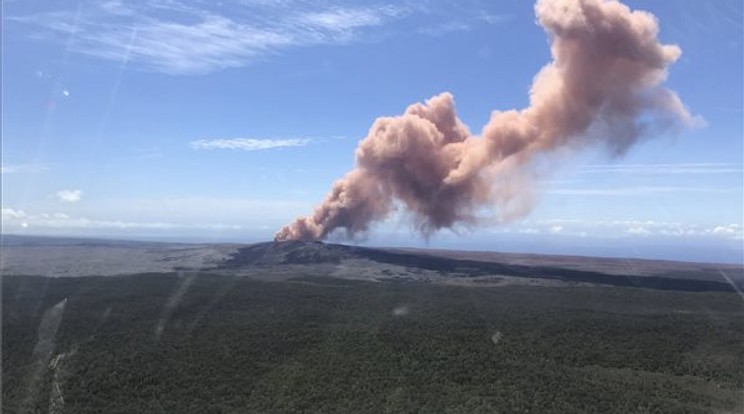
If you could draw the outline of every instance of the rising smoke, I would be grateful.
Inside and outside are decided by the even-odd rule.
[[[612,156],[620,156],[643,137],[672,132],[697,123],[674,92],[661,86],[667,76],[667,68],[680,57],[681,51],[677,46],[660,44],[657,38],[658,26],[654,15],[641,11],[632,11],[620,2],[599,0],[539,0],[535,6],[538,21],[550,38],[552,59],[535,77],[530,90],[530,106],[521,110],[494,111],[478,137],[457,118],[452,95],[446,92],[408,107],[402,116],[378,118],[356,150],[356,167],[332,185],[331,192],[310,216],[299,218],[276,233],[275,240],[319,240],[342,228],[348,237],[367,231],[371,223],[385,218],[400,204],[410,213],[418,230],[424,234],[459,224],[478,223],[477,211],[486,205],[508,211],[513,216],[528,214],[531,205],[529,201],[534,187],[529,172],[537,156],[594,145],[603,146]]]

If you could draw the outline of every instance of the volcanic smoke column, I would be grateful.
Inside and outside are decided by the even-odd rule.
[[[484,206],[495,207],[512,217],[528,214],[534,184],[530,178],[534,157],[558,151],[574,151],[588,145],[601,145],[613,156],[622,155],[642,137],[672,132],[694,125],[700,120],[692,117],[676,94],[662,86],[669,66],[679,58],[681,51],[676,45],[661,45],[657,38],[658,26],[654,15],[641,11],[632,11],[620,2],[597,0],[539,0],[535,6],[538,22],[545,28],[551,43],[552,61],[535,76],[530,92],[530,106],[522,110],[494,111],[479,136],[475,136],[457,117],[452,96],[445,92],[422,103],[413,104],[400,116],[378,118],[356,150],[356,167],[332,185],[331,192],[310,216],[299,218],[276,233],[275,240],[321,240],[336,229],[344,229],[348,237],[366,231],[371,223],[385,218],[398,205],[404,206],[411,214],[418,230],[425,234],[457,224],[476,224],[476,212]]]

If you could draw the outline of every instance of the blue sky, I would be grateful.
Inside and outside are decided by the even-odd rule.
[[[407,105],[446,90],[454,93],[460,118],[477,132],[493,111],[526,107],[531,79],[550,58],[547,36],[536,23],[531,3],[523,1],[308,2],[291,0],[175,1],[132,1],[7,0],[3,9],[2,154],[2,224],[4,233],[224,241],[268,240],[281,225],[310,211],[326,194],[332,182],[353,166],[353,151],[376,117],[401,113]],[[440,232],[427,242],[412,234],[404,213],[376,226],[366,243],[554,253],[611,255],[716,261],[740,261],[742,256],[743,145],[742,108],[742,3],[736,0],[686,2],[627,1],[628,6],[653,12],[659,20],[661,41],[680,45],[684,56],[671,68],[667,84],[706,125],[674,136],[651,137],[620,160],[590,149],[571,156],[552,157],[542,171],[540,199],[531,215],[516,222]]]

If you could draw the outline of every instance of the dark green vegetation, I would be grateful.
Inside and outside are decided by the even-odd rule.
[[[37,277],[4,277],[2,303],[3,413],[23,411],[85,413],[274,413],[297,412],[332,413],[496,413],[533,412],[578,413],[678,413],[741,412],[744,376],[744,302],[737,294],[724,292],[686,292],[614,287],[599,288],[579,287],[555,288],[518,286],[494,288],[454,287],[420,283],[371,283],[318,277],[279,282],[266,282],[211,274],[172,275],[53,279]],[[48,335],[57,313],[48,310],[66,298],[56,334]]]

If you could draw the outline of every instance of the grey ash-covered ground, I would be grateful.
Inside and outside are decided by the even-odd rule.
[[[626,273],[582,269],[569,261],[562,266],[555,261],[543,263],[538,259],[535,264],[516,263],[507,256],[501,262],[485,255],[458,257],[456,251],[437,255],[427,251],[379,249],[316,242],[287,241],[283,242],[261,243],[238,249],[227,259],[219,263],[218,269],[238,269],[252,266],[315,265],[341,265],[345,263],[357,264],[357,267],[381,268],[378,280],[387,280],[394,273],[390,268],[395,268],[398,276],[417,280],[459,282],[480,281],[489,277],[521,281],[527,283],[537,281],[637,287],[657,289],[689,291],[724,291],[733,292],[742,287],[742,271],[741,267],[720,265],[680,264],[672,265],[673,262],[633,261],[635,272],[627,272],[628,261],[624,262]],[[731,275],[729,281],[721,275],[721,266],[726,268],[725,272]],[[574,262],[580,262],[581,258],[574,258]],[[337,276],[343,276],[343,272],[337,272]],[[603,260],[593,259],[600,264]]]
[[[150,273],[208,271],[214,273],[269,279],[282,279],[318,273],[340,278],[376,281],[411,281],[484,286],[521,284],[557,286],[575,284],[602,286],[623,286],[688,291],[734,291],[744,289],[744,271],[737,265],[687,263],[643,260],[509,254],[499,253],[370,248],[319,242],[292,241],[259,243],[249,245],[229,244],[181,244],[99,241],[83,239],[24,238],[16,237],[3,247],[2,271],[6,274],[56,276],[100,276]]]

